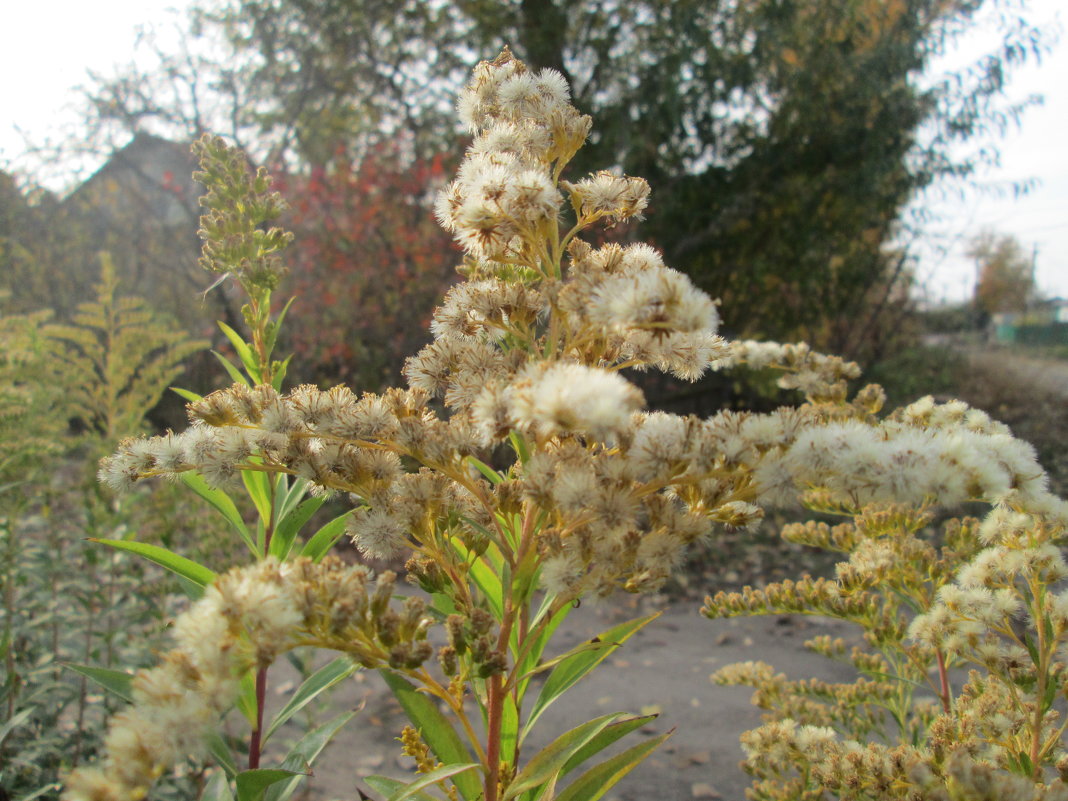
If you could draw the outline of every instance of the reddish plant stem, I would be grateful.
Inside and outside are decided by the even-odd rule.
[[[484,792],[484,801],[497,801],[498,793],[500,758],[500,746],[503,702],[502,683],[502,678],[500,674],[494,674],[489,681],[487,711],[487,738],[486,751],[487,771]]]
[[[505,695],[503,674],[497,673],[489,678],[487,694],[487,734],[486,753],[487,769],[484,793],[484,801],[497,801],[500,777],[500,746],[504,699]],[[511,631],[515,621],[515,610],[511,594],[505,589],[504,607],[501,626],[497,643],[498,650],[507,655],[511,636]],[[528,530],[533,521],[531,513],[528,512],[521,543],[521,553],[528,538]],[[523,643],[519,643],[521,649]]]
[[[940,684],[940,696],[944,713],[949,714],[951,710],[950,697],[950,690],[947,669],[943,652],[939,649],[936,649],[937,662]]]
[[[259,768],[261,752],[264,710],[267,682],[267,667],[257,670],[255,691],[256,697],[256,723],[250,741],[248,759],[248,769],[253,770]]]
[[[267,667],[262,667],[257,670],[255,686],[256,706],[256,722],[250,739],[248,761],[248,770],[259,768],[261,753],[264,711],[267,685]],[[273,532],[273,515],[265,523],[264,556],[268,555]],[[275,482],[271,478],[270,485],[270,491],[271,509],[274,510],[275,496]]]

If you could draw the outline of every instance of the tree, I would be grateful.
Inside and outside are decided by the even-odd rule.
[[[975,291],[975,304],[979,309],[988,314],[1025,311],[1036,295],[1032,255],[1027,253],[1020,242],[1013,235],[999,235],[990,230],[985,230],[971,240],[966,254],[976,262],[978,276]]]
[[[399,141],[413,155],[430,158],[455,135],[442,116],[466,63],[507,43],[534,67],[553,67],[570,79],[577,107],[599,120],[590,142],[574,165],[574,173],[609,167],[645,176],[654,189],[647,230],[670,264],[689,273],[702,288],[723,299],[724,325],[734,333],[796,338],[856,356],[872,311],[882,314],[910,271],[906,205],[942,177],[969,177],[981,162],[958,156],[953,145],[1002,129],[1020,113],[1020,107],[1001,108],[998,100],[1011,69],[1047,45],[1038,30],[1000,8],[998,0],[755,0],[744,4],[686,0],[581,0],[462,0],[456,3],[384,3],[373,0],[233,0],[197,17],[198,33],[224,39],[241,68],[218,66],[219,85],[232,95],[232,114],[224,121],[260,154],[288,162],[300,172],[328,165],[341,154],[357,162],[382,141]],[[927,86],[922,77],[929,63],[986,8],[1000,13],[1002,39],[997,49],[969,68]],[[143,81],[107,83],[97,93],[104,118],[150,123],[155,111],[142,93],[120,90],[154,84]],[[190,110],[187,122],[204,126],[203,114]]]

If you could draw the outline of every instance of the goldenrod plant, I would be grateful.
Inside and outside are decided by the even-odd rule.
[[[141,297],[118,295],[118,281],[113,261],[107,252],[100,253],[101,275],[94,298],[79,304],[69,323],[52,323],[42,330],[49,341],[54,373],[61,376],[72,415],[106,447],[113,447],[121,436],[127,436],[143,427],[146,414],[158,401],[170,383],[180,374],[185,359],[208,346],[205,341],[191,339],[187,334],[162,321]]]
[[[56,792],[58,777],[99,750],[106,706],[91,704],[88,671],[148,663],[162,623],[160,609],[167,592],[157,569],[132,562],[128,556],[87,544],[86,537],[153,539],[155,525],[133,530],[127,506],[104,498],[92,469],[83,469],[116,446],[115,430],[141,430],[144,418],[175,376],[180,359],[202,346],[156,319],[141,299],[119,297],[107,254],[102,256],[102,278],[94,298],[82,304],[70,324],[53,323],[49,311],[0,318],[0,552],[3,594],[0,609],[0,657],[3,663],[0,704],[0,790],[15,799],[28,799]],[[170,494],[156,490],[154,501]]]
[[[719,593],[705,602],[708,617],[788,613],[815,614],[854,623],[863,635],[859,644],[821,635],[804,643],[809,649],[854,667],[859,677],[851,683],[830,684],[816,680],[791,680],[764,662],[735,663],[714,675],[718,683],[754,686],[753,702],[767,711],[765,725],[742,735],[746,769],[756,780],[748,795],[755,799],[901,799],[1068,799],[1068,755],[1064,748],[1065,648],[1068,637],[1067,595],[1056,587],[1068,574],[1063,555],[1063,512],[1036,504],[1003,482],[1001,496],[985,519],[951,518],[935,528],[927,506],[858,505],[841,497],[831,510],[822,497],[821,510],[847,516],[847,522],[787,526],[782,535],[789,540],[842,553],[835,580],[788,581],[738,593]],[[972,410],[970,424],[993,429],[1006,454],[1012,447],[1006,433]],[[935,409],[929,400],[909,408],[921,419]],[[988,461],[991,478],[1004,469],[1004,463]],[[970,489],[980,498],[990,498],[977,483]]]
[[[281,388],[284,363],[269,361],[279,323],[269,313],[284,232],[264,226],[280,205],[264,173],[250,173],[240,154],[209,137],[198,145],[208,186],[205,264],[246,286],[251,342],[227,331],[246,371],[230,365],[234,386],[189,402],[190,427],[182,433],[126,441],[100,465],[101,481],[122,492],[151,477],[179,477],[226,514],[254,557],[252,564],[222,575],[161,548],[148,555],[183,576],[200,597],[174,624],[176,648],[123,686],[134,703],[113,720],[101,764],[69,775],[67,801],[110,801],[145,798],[157,778],[188,756],[213,757],[220,768],[204,792],[209,799],[286,799],[348,712],[309,734],[277,768],[259,765],[260,746],[292,712],[292,703],[269,725],[262,717],[266,670],[281,653],[305,645],[342,654],[295,694],[308,699],[359,667],[379,670],[411,720],[399,739],[419,771],[412,782],[373,775],[366,783],[383,797],[480,801],[594,801],[672,734],[662,732],[603,757],[602,752],[650,720],[623,710],[582,723],[531,754],[529,736],[545,711],[651,618],[629,620],[566,652],[553,648],[553,634],[581,598],[657,590],[668,579],[689,545],[718,531],[756,526],[768,506],[808,505],[831,510],[901,503],[919,512],[868,513],[873,532],[899,523],[912,532],[929,502],[956,503],[976,497],[1023,510],[1054,539],[1068,507],[1048,493],[1032,453],[979,412],[926,402],[881,419],[882,392],[875,386],[848,394],[857,366],[798,345],[727,341],[717,335],[717,305],[645,244],[591,246],[580,237],[585,231],[640,216],[649,201],[645,180],[607,172],[565,181],[564,169],[588,136],[592,121],[570,105],[567,83],[553,70],[532,71],[507,52],[478,65],[457,106],[474,139],[456,177],[439,195],[435,213],[464,249],[464,282],[451,289],[431,320],[432,342],[405,364],[406,387],[360,396],[345,386]],[[804,393],[805,403],[764,414],[724,411],[706,420],[643,410],[644,398],[623,372],[656,368],[684,379],[743,365],[784,370],[780,386]],[[404,556],[412,594],[395,598],[395,577],[325,555],[336,529],[301,535],[305,509],[337,493],[355,503],[342,522],[360,552],[372,558]],[[873,621],[882,638],[904,637],[866,595],[852,601],[827,581],[785,591]],[[248,770],[241,770],[218,736],[218,721],[235,703],[250,720]],[[969,636],[942,643],[919,621],[916,650],[953,659]],[[253,536],[226,493],[245,483],[260,517]],[[957,774],[932,758],[923,787],[950,786]],[[1049,667],[1056,649],[1052,633],[1035,647]],[[904,731],[922,732],[907,719],[907,698],[894,696]],[[830,729],[818,729],[808,741],[832,744]],[[894,668],[872,658],[870,670],[891,674]],[[870,563],[889,558],[874,548]]]

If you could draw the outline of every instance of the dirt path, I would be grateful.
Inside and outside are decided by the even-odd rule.
[[[971,346],[961,351],[973,369],[984,374],[1000,375],[1025,387],[1033,387],[1036,391],[1068,398],[1068,361],[1030,357],[1009,348],[993,346],[983,348]]]
[[[627,642],[598,669],[544,714],[528,754],[564,731],[591,718],[613,712],[659,713],[659,719],[628,739],[675,730],[674,736],[606,796],[609,801],[696,799],[742,801],[750,779],[737,767],[742,757],[738,738],[742,732],[759,724],[760,712],[750,705],[751,689],[714,686],[708,675],[724,665],[747,660],[765,660],[795,679],[816,676],[830,680],[851,680],[849,670],[803,650],[803,641],[817,634],[850,635],[844,625],[813,618],[758,618],[710,621],[698,615],[696,604],[682,604],[666,608],[661,616]],[[321,757],[312,782],[312,798],[318,801],[353,801],[369,789],[359,780],[370,773],[403,778],[409,774],[411,760],[398,757],[398,743],[394,739],[407,720],[375,673],[359,674],[336,693],[324,716],[364,703],[364,707]],[[558,646],[563,651],[640,611],[621,602],[575,610],[559,632]]]

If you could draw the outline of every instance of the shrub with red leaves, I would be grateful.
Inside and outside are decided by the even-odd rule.
[[[275,186],[292,206],[286,224],[297,236],[288,253],[291,286],[296,297],[284,328],[289,350],[293,352],[291,378],[315,383],[344,381],[370,391],[396,382],[405,357],[424,344],[431,311],[449,283],[456,280],[455,268],[462,256],[433,217],[432,197],[453,170],[442,155],[426,160],[405,158],[396,146],[382,145],[355,164],[344,158],[301,175],[276,173]]]

